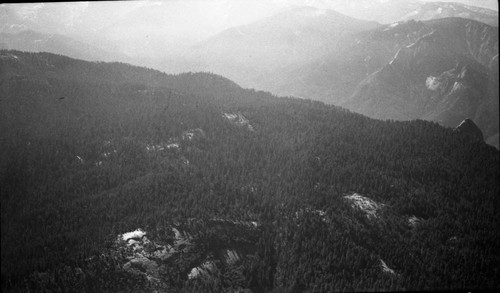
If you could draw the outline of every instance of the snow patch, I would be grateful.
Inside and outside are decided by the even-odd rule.
[[[123,241],[127,241],[130,239],[140,239],[147,234],[140,228],[134,231],[126,233],[125,232],[122,236]]]

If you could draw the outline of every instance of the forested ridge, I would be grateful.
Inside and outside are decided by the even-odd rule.
[[[223,77],[207,73],[165,74],[154,70],[117,63],[92,63],[51,54],[0,50],[1,211],[1,289],[12,292],[206,292],[314,292],[383,290],[492,289],[500,287],[499,270],[500,265],[499,174],[499,152],[495,148],[432,122],[418,120],[405,122],[376,120],[324,103],[292,98],[279,98],[265,92],[243,89]],[[133,274],[126,265],[131,251],[121,250],[117,235],[141,228],[156,247],[174,247],[169,258],[156,258],[157,268],[143,267]],[[198,275],[193,273],[197,267],[206,269]],[[224,251],[231,251],[232,259],[225,258]],[[356,203],[355,198],[363,198],[365,205]]]

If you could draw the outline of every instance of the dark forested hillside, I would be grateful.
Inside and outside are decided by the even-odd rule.
[[[92,63],[57,55],[3,50],[0,54],[0,108],[1,282],[3,291],[16,292],[316,292],[379,290],[490,289],[499,288],[500,247],[499,190],[499,151],[460,132],[428,121],[382,121],[310,100],[279,98],[264,92],[243,89],[223,77],[206,73],[168,75],[154,70],[117,63]]]

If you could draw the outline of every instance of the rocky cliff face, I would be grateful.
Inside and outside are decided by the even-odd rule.
[[[498,64],[498,30],[487,25],[469,20],[452,18],[450,19],[438,20],[425,23],[425,29],[419,29],[421,36],[411,44],[400,48],[391,61],[362,81],[351,97],[344,101],[343,106],[352,110],[375,118],[403,120],[418,119],[431,120],[453,128],[466,118],[471,117],[488,138],[498,133],[498,68],[493,64]]]
[[[455,129],[456,132],[465,134],[479,141],[484,141],[483,133],[482,132],[472,120],[467,118],[468,119],[463,120]]]

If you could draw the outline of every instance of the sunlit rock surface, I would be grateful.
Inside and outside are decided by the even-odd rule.
[[[189,235],[180,232],[176,228],[172,228],[175,238],[173,246],[168,244],[162,245],[148,239],[146,232],[140,228],[130,232],[119,235],[115,243],[118,250],[124,253],[128,261],[122,267],[124,271],[136,275],[141,275],[151,282],[161,282],[159,272],[161,266],[165,265],[165,261],[180,252],[188,252],[191,245]]]
[[[395,271],[387,266],[387,265],[381,258],[380,261],[380,266],[383,272],[391,275],[397,275]]]
[[[191,279],[197,278],[202,276],[210,274],[215,268],[216,266],[213,261],[209,260],[208,260],[199,266],[193,268],[188,275],[188,278]]]
[[[244,116],[240,113],[239,112],[237,113],[223,113],[223,117],[230,121],[232,123],[240,127],[247,126],[250,131],[254,131],[254,129],[249,120]]]
[[[118,235],[115,241],[114,250],[122,257],[119,266],[126,273],[143,279],[147,286],[154,289],[158,292],[167,292],[168,278],[165,273],[174,270],[180,270],[180,277],[187,281],[202,278],[209,280],[214,280],[220,277],[216,273],[230,267],[232,271],[242,274],[240,264],[256,251],[256,236],[259,231],[260,224],[256,221],[247,221],[219,218],[208,220],[203,220],[191,218],[185,223],[167,228],[166,232],[160,236],[161,240],[152,238],[148,232],[140,228]]]
[[[383,204],[379,204],[372,200],[366,197],[360,195],[356,193],[355,193],[351,195],[344,196],[344,198],[350,201],[353,208],[357,208],[365,212],[368,218],[378,218],[377,211],[383,207]]]

